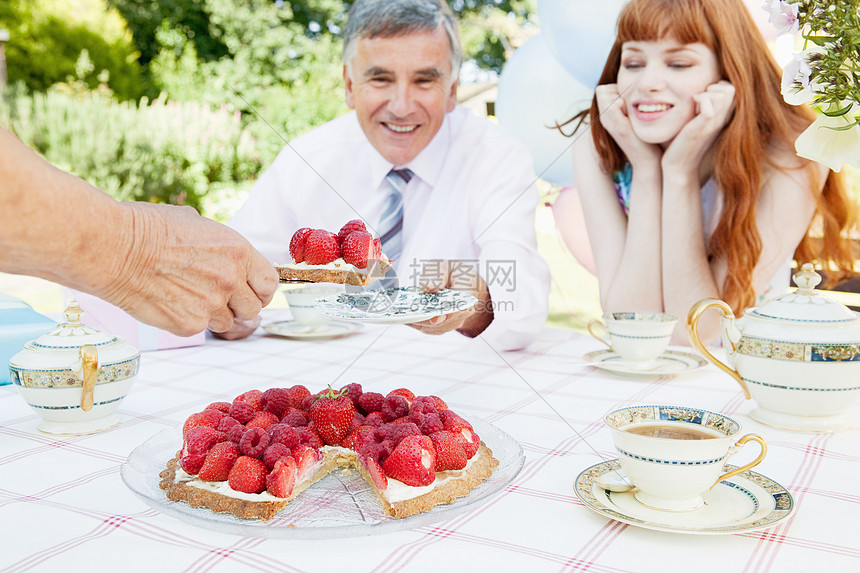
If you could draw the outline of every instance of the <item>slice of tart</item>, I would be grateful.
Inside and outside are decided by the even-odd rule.
[[[189,417],[183,426],[183,447],[160,474],[160,486],[171,499],[248,519],[270,520],[310,485],[339,468],[351,468],[358,471],[371,486],[387,515],[400,518],[432,510],[435,506],[451,502],[468,494],[490,476],[499,463],[468,422],[450,410],[438,396],[416,396],[402,388],[385,395],[362,391],[360,384],[351,384],[337,392],[329,389],[312,396],[304,386],[245,392],[230,403],[220,401]]]
[[[274,263],[282,281],[327,282],[363,286],[383,277],[393,264],[382,252],[380,240],[371,235],[362,221],[356,219],[346,223],[337,234],[322,229],[302,228],[296,231],[291,238],[289,249],[291,260],[285,263]]]

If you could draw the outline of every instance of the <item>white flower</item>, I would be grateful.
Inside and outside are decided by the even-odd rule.
[[[770,13],[769,21],[777,30],[777,34],[796,33],[799,29],[798,9],[795,4],[791,4],[784,0],[766,0],[762,8]]]
[[[791,61],[784,68],[782,79],[782,87],[781,92],[785,101],[791,105],[801,105],[810,101],[817,91],[815,82],[810,81],[812,70],[809,64],[809,55],[821,51],[818,49],[813,49],[794,54]]]
[[[843,128],[852,123],[852,113],[850,113],[837,117],[832,117],[822,114],[799,136],[795,143],[797,155],[821,163],[838,173],[846,163],[860,169],[860,126],[856,125],[847,130],[838,130],[832,128]]]

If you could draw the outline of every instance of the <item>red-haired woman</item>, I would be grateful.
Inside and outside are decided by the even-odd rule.
[[[681,318],[674,342],[684,343],[683,320],[693,303],[707,297],[723,298],[738,313],[767,297],[783,293],[788,285],[791,259],[828,265],[832,276],[843,278],[853,270],[853,257],[844,234],[855,223],[855,209],[837,175],[818,164],[797,157],[792,143],[815,117],[810,108],[786,105],[780,93],[781,72],[741,0],[630,0],[619,16],[617,36],[597,87],[591,108],[568,122],[583,121],[591,130],[573,143],[574,168],[599,282],[604,311],[662,310]],[[705,316],[699,325],[703,340],[716,340],[719,331],[716,317]],[[564,226],[566,210],[562,201],[555,210],[558,224]],[[812,228],[825,238],[816,244],[809,236]]]

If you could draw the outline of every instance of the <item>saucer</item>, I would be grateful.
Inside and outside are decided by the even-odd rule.
[[[401,287],[350,293],[343,293],[319,298],[313,306],[316,310],[330,317],[341,320],[364,322],[374,324],[409,324],[468,309],[476,305],[479,300],[468,293],[450,289],[445,289],[435,293],[427,293],[416,287]]]
[[[703,495],[705,506],[692,511],[676,512],[652,509],[635,500],[633,492],[618,493],[602,489],[594,481],[608,472],[622,473],[617,459],[594,465],[580,473],[574,483],[575,494],[590,509],[603,516],[638,527],[667,532],[710,535],[738,533],[772,527],[790,516],[795,508],[794,499],[784,487],[767,477],[749,470],[719,483]],[[726,464],[728,470],[737,467]]]
[[[281,321],[263,325],[264,330],[269,334],[286,338],[306,340],[316,340],[329,339],[344,336],[352,333],[360,329],[362,325],[358,323],[338,321],[333,321],[317,327],[310,327],[293,320]]]
[[[646,367],[637,367],[629,362],[624,360],[617,354],[610,350],[605,349],[586,353],[582,358],[589,364],[607,371],[624,374],[645,376],[679,374],[699,369],[707,365],[707,361],[699,355],[688,352],[673,350],[668,350]]]

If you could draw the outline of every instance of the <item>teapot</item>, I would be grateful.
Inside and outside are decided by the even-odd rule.
[[[687,318],[688,333],[693,344],[708,360],[733,377],[741,386],[747,398],[753,399],[758,407],[749,415],[761,423],[783,429],[815,432],[838,431],[851,425],[845,411],[860,397],[860,314],[815,290],[822,278],[808,262],[793,277],[797,290],[745,311],[741,318],[736,318],[728,304],[718,299],[705,299],[692,306]],[[727,363],[715,358],[701,341],[696,327],[703,312],[713,308],[720,309],[723,347],[727,354]]]
[[[114,413],[120,402],[128,393],[138,373],[140,355],[136,349],[119,338],[83,324],[82,320],[83,310],[73,300],[64,311],[66,320],[47,333],[25,344],[23,349],[10,358],[9,368],[12,381],[30,407],[42,417],[42,423],[37,427],[41,431],[53,434],[82,434],[100,431],[116,425],[120,418]]]

